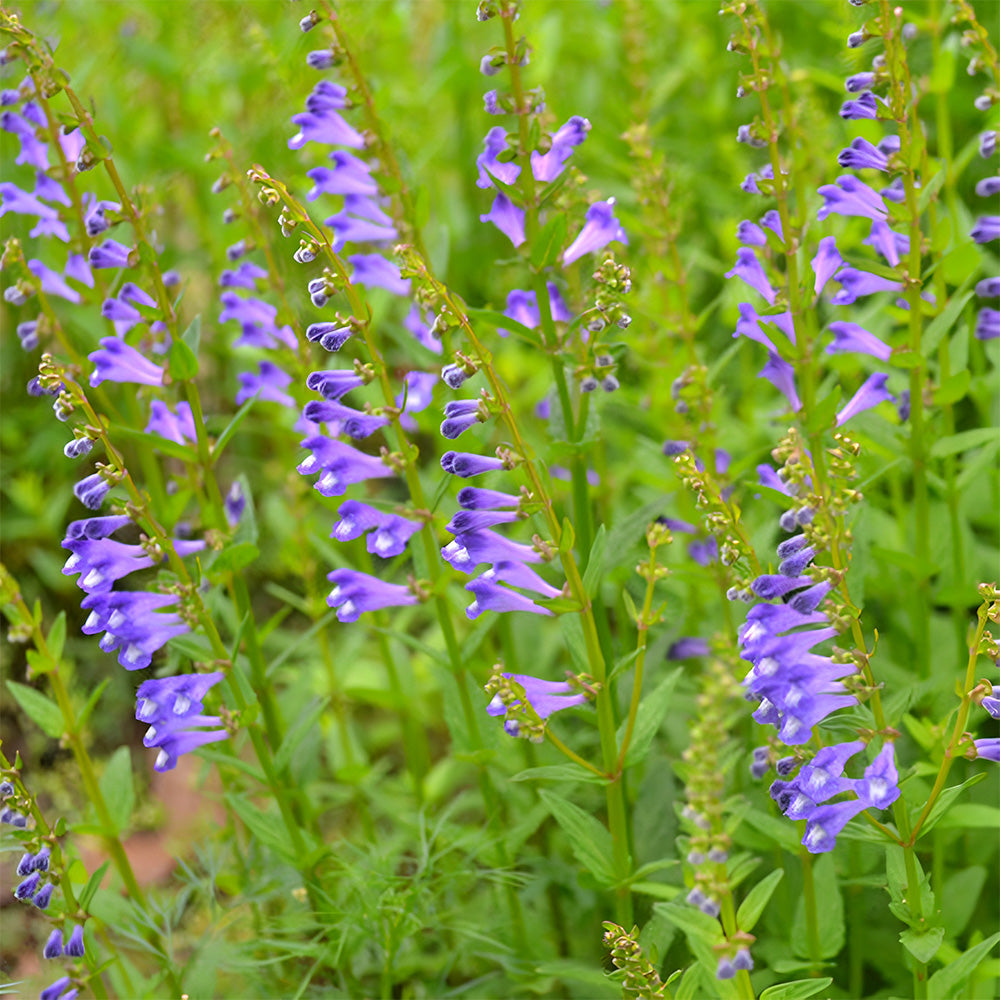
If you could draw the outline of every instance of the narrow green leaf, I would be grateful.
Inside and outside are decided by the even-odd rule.
[[[91,693],[84,707],[77,716],[77,726],[81,728],[85,725],[97,704],[104,691],[110,683],[110,678],[104,678],[94,689]]]
[[[86,912],[91,901],[98,890],[105,874],[110,865],[110,860],[107,860],[90,876],[86,885],[79,895],[78,902],[81,909]]]
[[[660,727],[672,701],[674,689],[682,673],[682,668],[677,668],[665,677],[651,693],[641,699],[637,713],[631,741],[625,756],[624,767],[628,768],[638,763],[646,757],[651,747],[653,739]],[[620,726],[616,735],[617,746],[621,747],[628,721],[624,720]]]
[[[238,571],[253,563],[260,556],[260,551],[257,546],[249,542],[239,542],[225,547],[216,557],[208,569],[208,573],[212,575]]]
[[[570,845],[577,860],[585,867],[604,885],[611,885],[616,881],[614,868],[612,840],[609,832],[595,817],[569,801],[543,789],[539,795],[569,839]]]
[[[578,781],[601,784],[605,784],[607,779],[573,763],[557,765],[548,765],[529,768],[519,772],[510,778],[512,782],[535,781],[556,781],[561,783]]]
[[[662,915],[685,934],[688,938],[700,940],[710,945],[718,943],[722,938],[722,931],[718,920],[710,917],[683,901],[654,904],[654,911]]]
[[[973,293],[966,290],[972,281],[970,276],[958,291],[953,294],[946,307],[935,317],[930,321],[924,330],[921,345],[921,352],[926,358],[933,354],[941,340],[954,325]]]
[[[566,213],[558,212],[550,217],[548,221],[537,234],[531,247],[530,254],[530,265],[537,271],[554,264],[558,259],[559,255],[566,240],[567,232]]]
[[[220,458],[223,451],[250,410],[259,398],[255,395],[249,399],[239,408],[223,431],[216,440],[212,448],[211,460],[213,464]]]
[[[943,380],[933,394],[933,403],[938,406],[943,406],[955,403],[965,396],[971,382],[971,372],[967,369],[956,373]]]
[[[588,558],[587,566],[583,579],[585,591],[590,598],[594,597],[599,587],[603,573],[604,560],[607,538],[606,527],[602,524],[598,527]]]
[[[467,309],[466,313],[470,321],[474,324],[483,324],[495,329],[503,329],[515,334],[535,346],[541,346],[541,338],[538,332],[508,317],[502,313],[491,310],[481,309]]]
[[[965,452],[986,444],[995,444],[1000,443],[1000,427],[980,427],[950,435],[939,439],[932,446],[930,451],[931,457],[942,457]]]
[[[287,768],[295,751],[310,732],[329,702],[329,697],[314,700],[309,704],[286,735],[274,758],[274,765],[279,774],[283,773]]]
[[[755,925],[784,874],[783,869],[775,869],[753,887],[741,903],[737,912],[736,919],[738,928],[743,931],[750,931]]]
[[[772,840],[778,845],[787,850],[794,852],[799,849],[799,838],[795,826],[784,819],[780,820],[760,810],[750,809],[745,814],[744,821],[756,830]]]
[[[974,786],[987,777],[986,772],[980,772],[973,775],[960,784],[946,788],[939,796],[927,819],[919,831],[917,839],[924,837],[938,822],[952,806],[963,790],[967,790]],[[921,810],[915,807],[911,819],[911,823],[915,821]]]
[[[817,402],[807,419],[807,430],[811,432],[819,432],[832,426],[836,412],[840,403],[842,394],[840,386],[835,386],[832,392]]]
[[[111,833],[121,834],[129,825],[135,801],[135,794],[130,751],[128,746],[121,746],[111,756],[99,781],[99,785],[107,807],[113,828]]]
[[[934,974],[928,982],[928,996],[938,1000],[960,1000],[967,995],[964,990],[970,976],[1000,940],[1000,932],[998,932],[968,950],[960,957]]]
[[[62,736],[64,726],[62,714],[58,706],[44,694],[29,686],[8,680],[7,686],[23,712],[51,738],[57,739]]]
[[[192,321],[182,335],[181,339],[191,350],[197,356],[200,347],[201,325],[200,314],[194,317]]]
[[[943,926],[922,929],[908,928],[901,932],[899,936],[900,941],[909,952],[920,962],[929,963],[937,953],[944,938],[945,931]]]
[[[844,945],[846,933],[844,915],[844,905],[833,860],[828,853],[813,859],[813,874],[816,898],[820,903],[817,908],[817,919],[821,958],[830,958],[838,955]],[[792,929],[791,942],[794,953],[801,957],[810,957],[810,948],[807,936],[804,898],[800,896]]]
[[[189,380],[197,376],[199,368],[197,356],[184,340],[178,340],[173,343],[168,354],[168,367],[171,377],[177,381]]]
[[[274,850],[293,865],[297,860],[295,849],[291,843],[284,825],[279,821],[276,813],[270,815],[258,808],[243,797],[234,793],[227,793],[225,798],[253,836]]]
[[[140,447],[153,448],[168,456],[187,463],[193,463],[197,461],[197,453],[192,447],[184,445],[152,433],[146,433],[122,424],[112,424],[111,429],[111,435],[114,440],[125,438],[138,442]]]
[[[66,616],[65,611],[61,611],[55,619],[46,638],[46,644],[53,659],[58,661],[62,655],[64,647],[66,635]]]
[[[760,995],[759,1000],[805,1000],[825,990],[833,981],[831,977],[822,977],[824,978],[800,980],[772,986],[764,990]]]

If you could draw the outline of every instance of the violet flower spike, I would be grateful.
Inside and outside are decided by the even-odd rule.
[[[888,375],[884,373],[875,373],[866,380],[848,403],[837,413],[836,426],[841,426],[848,420],[859,413],[871,408],[882,402],[894,400],[894,396],[886,390],[885,385],[888,379]]]
[[[628,241],[626,233],[614,215],[615,198],[610,198],[605,201],[600,201],[593,204],[587,210],[584,227],[563,253],[563,265],[568,266],[586,254],[603,249],[608,243],[616,241],[627,245]]]

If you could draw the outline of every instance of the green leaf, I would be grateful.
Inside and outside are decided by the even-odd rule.
[[[971,381],[971,372],[967,369],[956,373],[943,380],[933,394],[933,403],[938,406],[943,406],[955,403],[966,395]]]
[[[627,562],[632,558],[635,544],[642,538],[651,521],[665,510],[665,502],[661,499],[652,501],[612,524],[607,541],[605,563],[609,571]]]
[[[257,400],[258,396],[253,396],[244,403],[237,411],[226,427],[216,440],[212,450],[212,461],[213,465],[220,457],[224,449]]]
[[[502,313],[491,310],[481,309],[467,309],[466,314],[471,322],[475,324],[481,323],[495,329],[504,329],[517,335],[528,342],[536,346],[541,346],[541,338],[540,333],[508,317]]]
[[[548,781],[569,782],[580,781],[601,784],[605,784],[607,779],[574,763],[569,763],[558,765],[548,765],[529,768],[515,774],[509,780],[513,782],[532,781]]]
[[[175,380],[180,381],[192,379],[197,376],[199,368],[197,356],[183,339],[173,343],[168,354],[168,367],[171,377]]]
[[[103,863],[89,878],[86,885],[79,895],[78,902],[81,909],[86,912],[91,901],[98,890],[105,874],[110,865],[110,860]]]
[[[611,834],[595,817],[569,801],[543,789],[539,791],[539,795],[569,839],[574,855],[603,885],[611,885],[616,881]]]
[[[274,765],[279,774],[283,773],[288,766],[295,751],[310,732],[329,702],[329,697],[314,700],[309,704],[286,735],[274,758]]]
[[[195,463],[197,459],[197,453],[192,447],[184,445],[152,433],[147,433],[122,424],[112,424],[111,429],[111,436],[115,441],[125,438],[139,442],[140,447],[154,448],[168,456],[187,463]]]
[[[831,977],[823,977],[823,978],[800,980],[772,986],[764,990],[760,995],[759,1000],[805,1000],[825,990],[833,981]]]
[[[576,540],[575,531],[572,524],[568,518],[564,516],[562,524],[562,528],[558,548],[559,555],[565,555],[572,552]]]
[[[941,792],[928,817],[919,831],[917,839],[922,838],[932,829],[951,807],[957,798],[963,791],[971,788],[986,778],[988,774],[984,771],[973,775],[960,784],[946,788]],[[911,823],[915,822],[922,810],[914,807]]]
[[[8,680],[7,686],[23,712],[51,738],[58,739],[63,735],[63,717],[59,707],[44,694],[29,686]]]
[[[299,860],[284,825],[280,822],[276,813],[268,814],[252,804],[245,798],[235,793],[227,793],[225,798],[253,836],[277,852],[287,861],[294,864]]]
[[[53,660],[59,660],[62,655],[64,647],[66,635],[66,616],[65,611],[61,611],[53,622],[46,639],[46,644]]]
[[[918,202],[918,214],[922,215],[930,203],[931,199],[935,197],[942,186],[946,178],[948,169],[947,165],[940,168],[931,179],[921,190]]]
[[[811,433],[822,431],[832,426],[842,395],[840,385],[834,387],[833,391],[817,402],[808,416],[806,426],[807,430]]]
[[[260,554],[258,547],[250,542],[239,542],[225,547],[216,557],[209,570],[213,574],[227,572],[234,572],[242,569],[254,562]]]
[[[195,316],[190,324],[184,332],[181,338],[196,356],[199,350],[201,331],[201,320],[199,315]]]
[[[960,290],[953,295],[942,312],[929,322],[923,333],[921,345],[921,352],[926,358],[933,354],[941,340],[954,325],[965,306],[972,296],[972,291],[966,291],[973,278],[968,277]]]
[[[78,728],[82,728],[86,723],[92,713],[104,691],[110,683],[110,678],[104,678],[94,689],[91,693],[84,707],[77,716],[77,724]]]
[[[953,875],[945,881],[941,896],[941,922],[946,927],[950,938],[956,937],[962,933],[972,916],[977,904],[987,877],[987,869],[980,865],[973,865]]]
[[[682,668],[677,668],[667,675],[652,692],[641,700],[636,716],[631,742],[626,752],[624,763],[625,768],[630,767],[644,759],[648,754],[654,737],[659,729],[671,703],[674,689],[682,673]],[[620,726],[616,735],[617,746],[621,747],[628,721],[624,720]]]
[[[128,746],[121,746],[111,756],[99,781],[99,785],[108,810],[113,829],[108,833],[120,834],[128,827],[134,806],[135,796],[131,758]]]
[[[908,928],[900,933],[899,938],[904,947],[916,958],[918,962],[929,963],[937,953],[944,938],[945,931],[944,927],[938,926],[921,929]]]
[[[928,996],[938,1000],[959,1000],[968,995],[965,990],[968,979],[982,961],[1000,940],[1000,931],[966,951],[963,955],[934,974],[928,982]]]
[[[605,525],[601,524],[597,530],[588,558],[587,566],[583,579],[584,587],[588,597],[594,598],[600,585],[603,569],[605,548],[606,550],[607,535]]]
[[[740,904],[736,917],[737,927],[743,931],[749,931],[753,928],[763,911],[784,874],[783,869],[776,869],[755,885]]]
[[[700,940],[710,945],[718,943],[722,938],[721,926],[718,920],[711,917],[683,901],[667,903],[655,903],[653,910],[667,919],[690,939]]]
[[[780,820],[758,809],[750,809],[744,816],[744,821],[778,845],[789,851],[796,852],[800,846],[798,834],[795,825],[784,819]]]
[[[930,452],[932,457],[943,457],[968,451],[985,444],[1000,444],[1000,427],[979,427],[941,438],[932,445]]]
[[[530,265],[537,271],[556,263],[567,237],[567,228],[566,213],[557,211],[548,221],[536,235],[530,250]]]
[[[819,958],[830,958],[836,956],[844,946],[845,936],[844,906],[832,857],[827,853],[813,860],[813,875],[817,905],[817,921],[820,946]],[[794,953],[801,957],[810,957],[810,950],[807,936],[804,898],[800,896],[792,929],[791,942]]]

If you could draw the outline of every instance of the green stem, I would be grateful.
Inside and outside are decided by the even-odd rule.
[[[803,899],[806,925],[807,945],[813,974],[817,976],[821,963],[821,948],[818,925],[818,917],[816,893],[812,862],[812,857],[808,852],[802,851],[800,855],[802,865],[803,883]]]

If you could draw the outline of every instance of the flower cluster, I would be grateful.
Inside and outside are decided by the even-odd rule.
[[[503,672],[502,664],[497,664],[485,689],[491,698],[486,711],[491,716],[504,718],[503,729],[509,736],[526,738],[537,743],[544,739],[546,720],[555,712],[585,703],[595,690],[587,678],[569,675],[566,681],[549,681],[531,676]]]
[[[50,843],[36,830],[21,839],[21,846],[24,851],[17,865],[16,874],[21,880],[12,892],[16,900],[36,906],[38,910],[46,912],[49,920],[59,924],[51,930],[42,951],[43,959],[50,960],[61,958],[78,959],[85,955],[84,930],[82,925],[74,922],[66,937],[66,920],[62,913],[50,913],[50,906],[56,886],[51,869],[53,858]],[[25,830],[28,818],[16,808],[12,809],[9,803],[24,807],[13,782],[4,780],[0,782],[0,800],[3,804],[0,821]],[[46,1000],[75,1000],[80,991],[72,985],[75,970],[69,969],[70,975],[63,975],[41,992],[40,996]],[[66,875],[56,875],[56,880]]]

